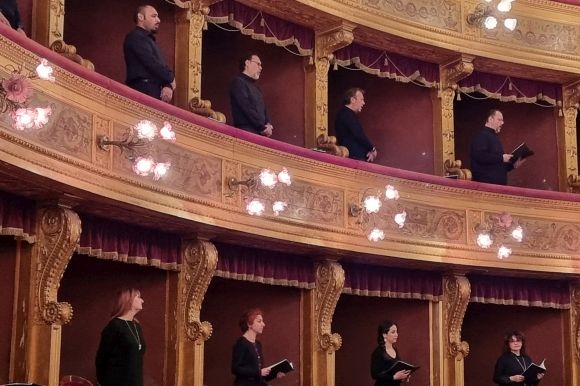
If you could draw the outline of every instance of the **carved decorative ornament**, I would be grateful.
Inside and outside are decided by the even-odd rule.
[[[59,285],[65,270],[79,241],[81,232],[81,222],[79,216],[72,210],[60,207],[47,207],[39,210],[38,215],[39,223],[38,228],[38,259],[37,274],[35,282],[36,294],[37,315],[40,322],[50,325],[54,324],[65,325],[72,319],[73,313],[72,305],[65,302],[58,302],[57,297]]]
[[[184,242],[183,249],[183,261],[181,274],[182,276],[183,284],[180,289],[183,292],[181,308],[185,312],[183,313],[185,333],[188,339],[192,341],[196,341],[200,339],[208,340],[212,333],[212,324],[206,321],[200,322],[200,315],[201,306],[210,282],[216,270],[218,258],[217,250],[213,244],[207,241],[199,240],[189,240]]]
[[[94,71],[95,67],[93,63],[89,60],[85,59],[77,53],[77,49],[74,45],[70,45],[66,43],[62,40],[56,40],[50,45],[50,49],[75,62],[79,64],[89,70]]]
[[[339,334],[331,332],[331,324],[336,305],[344,287],[345,277],[344,271],[340,264],[334,261],[324,261],[318,263],[316,267],[316,285],[315,289],[316,293],[315,316],[316,323],[317,339],[320,349],[326,352],[331,353],[338,350],[342,344],[342,339]]]
[[[577,360],[580,360],[580,282],[575,283],[571,284],[571,307],[572,323],[573,341],[574,349],[576,356]]]
[[[445,314],[446,328],[448,351],[449,356],[454,358],[458,361],[463,360],[469,353],[469,344],[465,341],[461,341],[461,328],[469,301],[470,293],[470,284],[468,280],[463,274],[445,275],[443,285],[446,309]]]
[[[472,180],[472,172],[468,169],[461,168],[462,164],[461,160],[457,160],[453,161],[447,159],[444,164],[444,168],[446,176],[453,176],[453,175],[457,176],[457,179],[468,180]]]

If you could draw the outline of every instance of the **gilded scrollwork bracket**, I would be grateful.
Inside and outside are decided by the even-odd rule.
[[[458,361],[463,360],[469,353],[469,344],[465,341],[461,341],[461,328],[469,301],[470,295],[470,283],[466,276],[462,274],[449,274],[444,276],[443,281],[443,285],[445,301],[445,319],[447,347],[448,355]]]
[[[38,256],[37,273],[35,283],[35,303],[37,307],[37,316],[40,322],[49,325],[56,324],[65,325],[72,319],[73,313],[72,307],[69,303],[57,301],[57,297],[60,281],[80,239],[81,229],[81,222],[79,216],[72,210],[58,206],[51,206],[38,209]]]
[[[571,284],[571,313],[572,321],[573,343],[573,349],[575,352],[576,360],[580,361],[580,282],[576,282]]]
[[[200,313],[203,300],[210,282],[215,272],[217,266],[218,256],[216,248],[214,244],[210,242],[202,240],[186,240],[183,244],[182,250],[183,261],[181,273],[183,282],[180,290],[181,302],[180,309],[184,311],[183,315],[185,334],[188,340],[192,341],[203,340],[208,340],[212,333],[212,324],[206,321],[200,322]]]
[[[472,180],[472,172],[468,169],[462,168],[462,164],[461,160],[452,161],[448,159],[444,161],[444,166],[445,176],[452,176],[462,180]]]
[[[580,80],[563,85],[563,103],[562,110],[564,122],[564,140],[565,162],[566,173],[569,191],[577,193],[580,192],[580,179],[578,173],[578,160],[577,137],[577,130],[576,123],[578,112],[580,105]]]
[[[56,52],[91,71],[95,70],[94,64],[89,60],[85,59],[77,53],[77,50],[75,46],[66,43],[62,40],[57,40],[51,43],[50,48],[52,51]]]
[[[335,261],[326,260],[317,263],[316,269],[315,302],[315,321],[318,345],[320,349],[325,352],[330,353],[337,351],[342,346],[342,339],[339,334],[331,332],[331,324],[333,315],[339,298],[344,287],[345,277],[344,271],[341,265]]]

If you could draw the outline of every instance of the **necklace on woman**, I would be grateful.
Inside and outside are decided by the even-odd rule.
[[[517,356],[518,355],[514,354],[515,359],[522,369],[524,371],[526,370],[526,366],[525,359],[522,355],[521,359],[522,357],[522,361],[521,363]]]
[[[135,333],[133,330],[127,320],[124,320],[131,333],[138,344],[138,350],[141,350],[142,346],[140,341],[139,334],[137,327],[135,325]]]

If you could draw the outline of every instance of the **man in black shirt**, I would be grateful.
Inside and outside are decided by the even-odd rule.
[[[230,97],[233,120],[233,125],[238,128],[251,132],[269,137],[272,135],[273,127],[270,121],[261,92],[255,83],[259,79],[262,69],[262,64],[260,59],[257,55],[252,53],[243,57],[240,62],[240,75],[233,80],[230,87]]]
[[[502,128],[504,121],[502,112],[496,109],[492,109],[488,113],[485,125],[476,135],[472,140],[470,152],[472,176],[474,181],[503,185],[507,185],[507,173],[513,169],[519,167],[526,159],[519,159],[514,163],[510,162],[513,156],[504,152],[503,147],[498,136]]]
[[[160,24],[160,19],[156,10],[151,5],[144,5],[138,7],[135,17],[136,28],[126,35],[124,43],[124,55],[127,75],[126,82],[128,86],[148,95],[166,102],[170,102],[173,96],[173,92],[176,86],[175,77],[173,72],[166,64],[161,51],[156,41],[155,36]]]
[[[10,25],[14,29],[23,34],[26,35],[22,28],[22,24],[16,0],[0,0],[0,23]]]
[[[349,158],[370,162],[374,161],[377,155],[377,150],[366,136],[357,116],[361,111],[365,103],[364,96],[364,90],[357,88],[351,88],[345,92],[343,103],[345,105],[338,111],[335,121],[335,132],[339,145],[347,147],[349,151]]]

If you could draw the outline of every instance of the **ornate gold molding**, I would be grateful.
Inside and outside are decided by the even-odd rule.
[[[468,169],[461,168],[462,164],[461,160],[452,161],[448,159],[444,163],[445,176],[457,176],[457,179],[468,180],[472,180],[472,172]]]
[[[349,154],[348,148],[341,146],[337,145],[337,140],[335,136],[320,135],[317,139],[317,148],[325,151],[330,154],[345,158],[348,158]]]
[[[570,285],[571,295],[571,317],[572,315],[573,348],[575,355],[576,360],[580,362],[580,282],[575,282]]]
[[[563,151],[565,174],[568,184],[568,189],[573,192],[580,192],[580,183],[578,179],[578,158],[576,121],[580,104],[580,80],[564,85],[562,90],[563,94],[563,104],[562,108],[563,112]]]
[[[470,284],[467,278],[462,274],[449,274],[444,276],[443,281],[443,286],[445,302],[445,321],[447,340],[447,349],[448,355],[458,361],[463,360],[469,353],[469,344],[465,341],[461,341],[461,328],[469,300],[470,294]]]
[[[340,264],[334,261],[326,260],[318,263],[316,267],[315,292],[315,324],[319,349],[328,353],[332,353],[340,349],[343,340],[339,334],[331,332],[331,324],[336,305],[344,287],[345,276],[344,271]]]
[[[66,324],[72,319],[73,311],[72,306],[65,302],[58,302],[57,297],[60,281],[80,239],[81,223],[77,214],[68,208],[56,207],[41,208],[38,213],[39,222],[38,229],[38,250],[39,256],[35,286],[35,292],[37,311],[36,315],[39,322],[50,325],[55,324],[62,325]]]
[[[356,25],[346,22],[342,22],[329,29],[315,32],[315,58],[314,62],[315,70],[315,105],[314,130],[311,141],[315,143],[317,138],[322,135],[328,135],[328,73],[333,56],[333,52],[351,44],[354,39],[353,31]]]
[[[89,70],[94,71],[96,66],[90,61],[77,54],[77,50],[74,45],[70,45],[66,43],[62,40],[56,40],[50,45],[50,49],[75,62],[81,65]]]
[[[226,123],[226,118],[224,114],[220,112],[216,111],[211,108],[211,100],[203,100],[197,97],[193,97],[189,102],[189,110],[194,113],[200,115],[204,116],[222,123]]]
[[[183,260],[182,267],[180,274],[181,278],[180,293],[181,299],[179,307],[183,313],[184,331],[187,339],[194,342],[200,339],[204,340],[208,340],[212,332],[212,324],[206,321],[200,322],[200,315],[201,306],[208,287],[217,267],[218,255],[215,246],[210,242],[202,240],[189,240],[184,241],[182,253]]]

